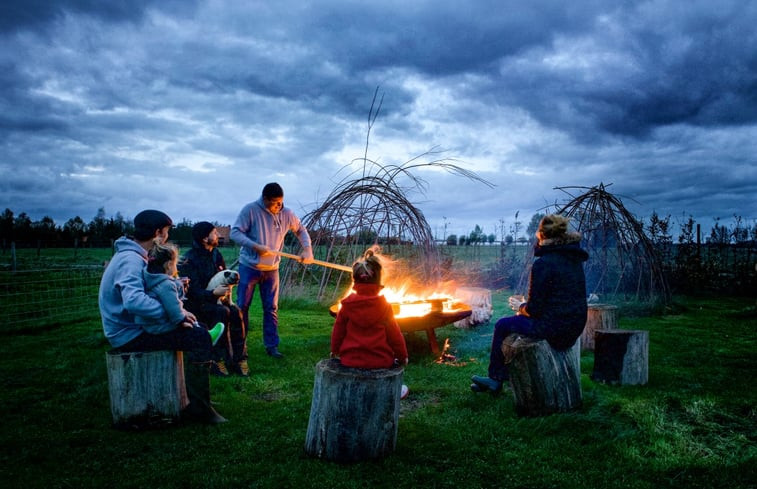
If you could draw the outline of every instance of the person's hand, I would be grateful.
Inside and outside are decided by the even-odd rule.
[[[312,250],[308,248],[309,249],[306,249],[301,253],[300,258],[301,263],[306,264],[304,265],[312,264],[314,260],[313,259],[313,255]]]
[[[253,246],[253,248],[257,253],[260,257],[265,256],[272,254],[271,250],[267,247],[261,244],[257,244]]]
[[[219,285],[212,291],[213,295],[217,297],[222,297],[229,293],[230,289],[228,285]]]
[[[523,303],[525,303],[523,296],[513,296],[509,297],[508,301],[510,308],[514,311],[519,311],[520,308]]]
[[[407,366],[409,362],[409,358],[406,357],[404,360],[404,365]]]

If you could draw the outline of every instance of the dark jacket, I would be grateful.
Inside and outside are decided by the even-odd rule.
[[[533,264],[529,281],[528,301],[520,308],[520,313],[531,318],[536,332],[547,340],[553,348],[561,350],[571,347],[583,331],[587,317],[586,288],[583,264],[588,258],[588,253],[579,247],[580,235],[568,235],[568,239],[561,241],[550,241],[536,247],[535,252],[536,259]]]
[[[203,304],[215,304],[219,298],[210,291],[205,290],[212,277],[219,271],[226,269],[225,261],[217,247],[210,251],[195,241],[179,263],[178,269],[181,276],[187,276],[190,280],[185,305],[186,309],[196,314],[200,314]]]

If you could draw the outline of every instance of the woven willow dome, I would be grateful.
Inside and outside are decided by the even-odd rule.
[[[363,168],[339,182],[323,204],[303,217],[302,222],[309,230],[317,259],[349,266],[372,245],[379,245],[383,254],[391,257],[394,268],[386,285],[391,285],[391,276],[407,278],[419,286],[425,287],[441,282],[440,255],[436,247],[431,229],[422,212],[406,196],[413,192],[425,193],[428,184],[413,173],[425,167],[434,167],[489,184],[472,173],[444,159],[422,162],[423,158],[433,158],[438,152],[430,151],[401,165],[383,165],[363,157]],[[350,273],[323,267],[304,267],[289,261],[282,275],[282,290],[318,284],[318,300],[334,300],[351,281]]]
[[[423,288],[441,281],[440,257],[429,225],[422,211],[409,200],[408,196],[413,193],[425,194],[429,184],[415,173],[428,168],[439,169],[493,186],[472,172],[454,164],[454,160],[440,157],[443,152],[434,148],[400,165],[392,164],[383,165],[367,157],[371,130],[380,111],[382,99],[376,102],[377,90],[370,108],[364,156],[354,160],[341,170],[349,172],[335,187],[319,207],[302,217],[302,222],[309,230],[316,259],[349,266],[371,246],[379,245],[384,255],[391,258],[392,272],[384,285],[391,286],[391,276],[409,278]],[[318,300],[335,300],[352,281],[349,273],[318,266],[304,267],[295,262],[289,261],[283,265],[282,291],[318,285]]]
[[[570,196],[568,202],[558,207],[556,213],[571,217],[573,226],[583,234],[583,246],[591,255],[585,266],[588,294],[598,294],[601,298],[611,296],[646,301],[668,303],[670,299],[670,291],[658,251],[644,233],[643,224],[627,210],[620,198],[608,192],[605,185],[601,183],[594,187],[556,187]]]

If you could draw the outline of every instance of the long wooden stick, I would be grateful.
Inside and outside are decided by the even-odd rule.
[[[314,259],[312,264],[323,266],[347,272],[352,273],[352,268],[347,266],[341,265],[319,260]],[[280,251],[269,250],[273,253],[287,258],[294,259],[301,262],[303,260],[300,256]]]

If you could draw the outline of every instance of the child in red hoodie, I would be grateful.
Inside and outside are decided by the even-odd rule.
[[[331,357],[338,357],[343,365],[348,367],[370,369],[390,368],[408,363],[408,354],[406,344],[391,307],[384,296],[378,294],[382,288],[381,282],[382,264],[372,250],[368,250],[361,259],[353,264],[353,293],[341,301],[341,308],[338,313],[334,325],[331,338]],[[403,398],[408,389],[403,385]]]

